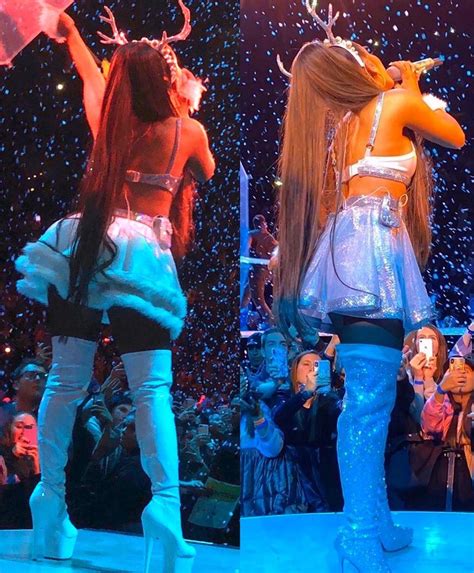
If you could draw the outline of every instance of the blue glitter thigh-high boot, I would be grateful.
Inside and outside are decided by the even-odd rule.
[[[336,350],[346,373],[344,407],[338,421],[338,457],[344,500],[344,515],[347,521],[347,525],[337,538],[335,543],[342,569],[345,560],[349,561],[360,573],[388,573],[390,570],[384,556],[380,539],[378,512],[384,468],[384,453],[390,415],[394,404],[396,392],[396,377],[401,359],[401,351],[387,347],[369,344],[339,344]]]

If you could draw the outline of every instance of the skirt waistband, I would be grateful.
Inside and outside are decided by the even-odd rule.
[[[154,233],[162,249],[170,249],[172,244],[173,227],[170,221],[167,217],[158,215],[154,217],[144,214],[122,209],[116,209],[114,213],[116,216],[141,223],[149,227]]]
[[[356,205],[365,206],[375,206],[380,205],[383,203],[390,209],[398,210],[401,205],[400,200],[394,198],[389,194],[383,196],[367,195],[358,195],[352,196],[346,199],[343,204],[343,209],[352,207]]]
[[[168,217],[158,215],[154,217],[145,214],[127,210],[128,209],[115,209],[114,214],[116,216],[127,219],[142,223],[153,229],[158,221],[162,220],[163,222],[167,222],[171,224]]]

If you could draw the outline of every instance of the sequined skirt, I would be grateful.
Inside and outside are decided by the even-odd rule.
[[[319,241],[303,282],[300,300],[300,310],[311,325],[326,331],[335,332],[328,314],[334,313],[371,319],[389,318],[402,320],[406,332],[416,329],[429,322],[435,316],[434,309],[425,287],[405,225],[399,214],[397,202],[387,197],[355,196],[349,198],[336,216],[331,216]]]
[[[89,285],[87,305],[91,308],[105,311],[114,306],[132,308],[170,330],[171,337],[176,338],[182,329],[186,312],[186,299],[180,286],[173,257],[170,249],[169,220],[163,217],[155,226],[156,220],[146,216],[134,219],[125,216],[118,210],[108,229],[108,235],[118,250],[111,264],[102,271],[95,274]],[[78,215],[72,215],[54,223],[36,242],[26,244],[21,255],[15,262],[16,269],[24,276],[17,283],[17,290],[28,297],[47,305],[49,285],[54,285],[62,298],[66,299],[69,286],[69,261],[79,219]],[[104,318],[107,323],[106,311]]]

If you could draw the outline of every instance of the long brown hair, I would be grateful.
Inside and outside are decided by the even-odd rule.
[[[141,137],[151,123],[179,116],[179,102],[174,88],[171,84],[168,64],[160,53],[141,41],[119,47],[115,52],[112,59],[103,101],[99,129],[80,188],[79,207],[80,216],[70,262],[70,277],[68,299],[78,304],[87,304],[88,286],[94,274],[108,267],[116,255],[116,246],[106,234],[122,191],[134,141]],[[192,225],[192,199],[194,195],[194,185],[182,185],[174,200],[170,215],[175,235],[178,255],[182,255],[188,243]]]
[[[350,127],[350,122],[342,120],[348,112],[358,113],[383,90],[365,69],[361,68],[350,54],[343,50],[329,49],[317,40],[303,46],[293,62],[291,83],[283,127],[283,139],[279,165],[279,172],[282,184],[280,188],[278,225],[279,231],[279,263],[275,275],[276,298],[274,310],[282,329],[286,332],[292,323],[301,335],[311,329],[299,312],[298,306],[302,281],[329,214],[337,211],[342,200],[337,188],[331,162],[334,156],[336,160],[336,171],[341,177]],[[418,153],[417,169],[408,191],[408,203],[405,213],[406,224],[420,267],[426,263],[431,239],[429,224],[431,186],[431,171],[426,157],[421,148],[421,139],[415,142]],[[332,140],[334,155],[328,151]],[[354,44],[361,54],[362,48]]]

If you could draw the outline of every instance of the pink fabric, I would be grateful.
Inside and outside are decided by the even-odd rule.
[[[445,439],[454,413],[452,405],[447,395],[444,396],[444,400],[442,403],[438,403],[434,394],[426,401],[421,414],[421,424],[423,432],[429,437],[436,437],[443,440]],[[462,416],[460,416],[458,421],[462,423]]]
[[[71,4],[74,0],[3,0],[0,5],[0,24],[2,31],[0,39],[0,65],[11,65],[13,58],[41,32],[46,30],[57,16]]]

